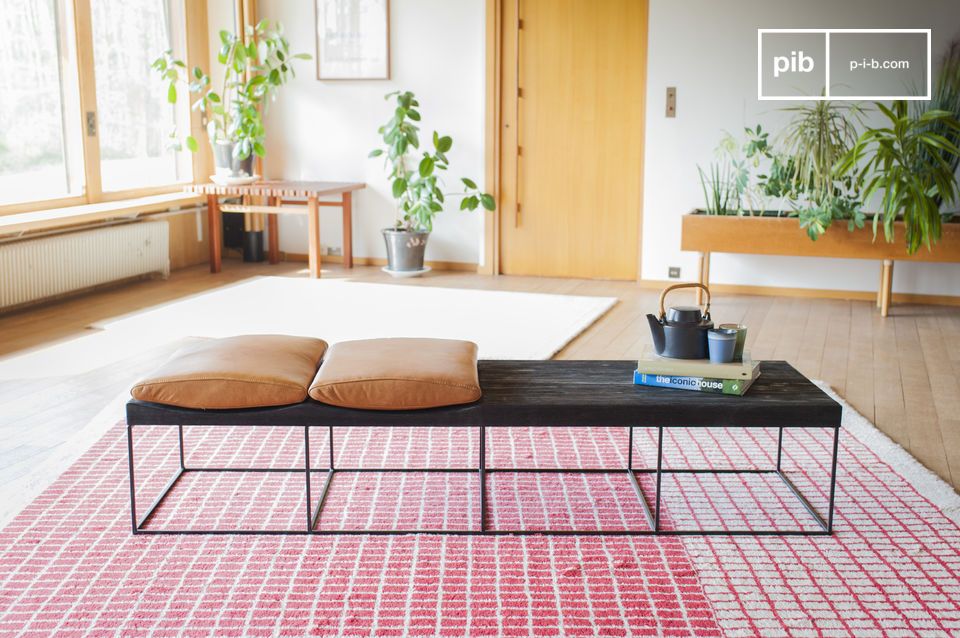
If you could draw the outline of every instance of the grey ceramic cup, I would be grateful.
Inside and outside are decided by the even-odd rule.
[[[712,329],[708,333],[709,356],[711,363],[728,363],[733,360],[737,338],[737,331],[728,329]]]
[[[733,357],[733,361],[742,361],[747,329],[745,325],[733,323],[719,324],[719,329],[726,330],[732,330],[736,331],[736,345]]]

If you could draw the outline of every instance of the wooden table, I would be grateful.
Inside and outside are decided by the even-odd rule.
[[[222,229],[221,212],[266,214],[269,239],[268,250],[269,263],[274,264],[279,262],[278,214],[307,214],[308,220],[309,275],[319,279],[321,271],[319,206],[341,207],[343,219],[343,265],[349,268],[353,266],[352,235],[352,192],[365,188],[365,183],[263,180],[252,184],[227,186],[210,183],[190,185],[185,189],[189,192],[207,196],[209,229],[210,269],[212,273],[220,273],[222,257]],[[220,204],[219,197],[259,197],[265,199],[268,205],[241,204]],[[320,201],[320,197],[340,195],[339,201]],[[288,205],[293,201],[305,201],[305,205]]]
[[[130,484],[134,486],[134,427],[169,426],[180,428],[180,459],[191,458],[183,449],[183,427],[190,425],[215,426],[274,426],[298,428],[303,433],[303,465],[282,470],[305,474],[304,526],[298,529],[242,530],[150,529],[150,516],[182,475],[193,471],[270,472],[277,468],[193,468],[182,464],[154,504],[138,519],[135,496],[131,488],[131,516],[133,533],[174,534],[210,533],[227,534],[394,534],[427,533],[470,535],[554,534],[559,535],[823,535],[832,533],[839,435],[842,406],[784,361],[762,361],[760,376],[743,397],[639,386],[631,383],[637,361],[508,361],[480,360],[477,367],[483,398],[472,404],[421,410],[393,411],[347,409],[308,400],[294,405],[236,410],[196,410],[132,400],[126,406]],[[317,524],[333,476],[361,472],[470,472],[478,476],[480,512],[479,527],[448,529],[318,529]],[[489,524],[486,509],[486,475],[494,473],[572,473],[621,475],[631,482],[647,523],[619,529],[559,530],[497,527]],[[809,524],[787,529],[677,528],[661,526],[662,478],[682,474],[725,474],[766,475],[781,482],[811,516]],[[474,466],[415,468],[367,468],[334,465],[335,427],[479,427],[479,452]],[[491,467],[487,429],[517,426],[581,427],[586,426],[623,427],[622,466],[598,468]],[[776,428],[776,447],[748,468],[682,467],[664,463],[664,431],[675,428]],[[789,477],[797,468],[784,461],[783,451],[791,444],[784,429],[826,429],[832,433],[832,457],[825,460],[830,470],[828,476],[816,475],[829,483],[823,513],[813,506]],[[656,428],[657,448],[649,466],[640,466],[633,449],[643,447],[645,438],[635,439],[634,428]],[[311,430],[328,439],[329,458],[314,466],[310,452]],[[326,475],[319,496],[311,492],[311,474]],[[637,476],[650,480],[656,486],[651,500],[641,489]],[[678,489],[672,480],[668,488]]]

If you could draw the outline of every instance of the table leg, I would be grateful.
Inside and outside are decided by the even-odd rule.
[[[309,425],[304,426],[304,460],[306,507],[307,533],[312,531],[314,522],[311,504],[312,500],[311,493],[310,447],[309,441]]]
[[[776,470],[781,472],[782,460],[783,431],[783,427],[778,427],[778,442],[776,462]]]
[[[353,268],[352,235],[352,192],[344,192],[341,199],[342,205],[342,246],[343,264],[345,268]]]
[[[130,510],[132,526],[132,534],[138,534],[138,522],[136,512],[136,498],[134,466],[133,433],[133,425],[127,425],[128,461],[130,504]]]
[[[658,444],[657,457],[656,480],[655,515],[654,516],[654,532],[660,532],[661,497],[662,475],[663,445],[663,432],[664,428],[661,425],[658,429]]]
[[[831,473],[829,497],[827,524],[827,532],[832,533],[833,529],[834,513],[836,486],[838,456],[839,450],[839,437],[840,427],[834,427],[833,448],[833,453],[831,465]]]
[[[217,195],[208,195],[207,201],[208,209],[208,233],[210,273],[219,273],[221,269],[222,233],[222,222],[218,199]]]
[[[278,218],[278,214],[267,214],[268,246],[268,257],[270,265],[279,263],[279,241]],[[278,197],[274,197],[271,203],[276,206],[281,206],[282,199]]]
[[[710,252],[708,252],[700,253],[698,266],[699,270],[698,277],[698,283],[709,287]],[[699,306],[703,304],[703,293],[702,289],[696,289],[696,302]]]
[[[479,433],[479,461],[478,465],[480,496],[480,502],[479,506],[480,512],[480,532],[486,531],[486,481],[485,477],[486,471],[486,441],[485,426],[480,424]]]
[[[885,279],[885,269],[881,260],[880,281],[878,287],[876,298],[876,306],[879,310],[882,306],[882,299],[884,287]]]
[[[893,260],[887,260],[885,259],[883,263],[883,284],[881,292],[881,317],[888,317],[892,294],[892,281],[894,264]]]
[[[315,196],[308,198],[308,227],[309,267],[309,276],[312,278],[320,278],[321,274],[320,237],[320,227],[318,198]]]

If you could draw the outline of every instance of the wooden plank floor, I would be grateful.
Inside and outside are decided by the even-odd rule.
[[[788,360],[807,376],[826,381],[864,415],[954,487],[960,487],[960,308],[898,304],[884,321],[871,302],[822,299],[721,295],[714,298],[713,315],[720,322],[742,322],[749,326],[748,347],[755,358]],[[0,487],[27,473],[137,379],[168,356],[179,344],[173,343],[84,374],[64,376],[52,369],[48,378],[0,379]],[[221,275],[210,275],[204,266],[177,271],[167,280],[138,282],[0,317],[0,361],[24,352],[90,334],[89,325],[259,275],[306,276],[303,264],[285,263],[275,266],[227,261]],[[462,273],[434,273],[421,279],[394,280],[373,267],[350,270],[325,269],[325,276],[417,286],[488,289],[618,297],[620,303],[566,347],[558,358],[635,359],[650,341],[645,314],[655,310],[658,292],[642,289],[634,283],[521,277],[491,277]]]

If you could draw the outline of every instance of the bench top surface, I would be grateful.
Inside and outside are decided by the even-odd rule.
[[[469,405],[413,411],[385,411],[355,410],[326,405],[309,400],[296,405],[253,409],[208,411],[185,409],[131,400],[127,405],[127,423],[134,425],[148,425],[429,426],[485,425],[490,426],[629,426],[715,427],[732,426],[759,427],[839,427],[842,407],[785,361],[762,361],[761,375],[743,397],[633,385],[632,377],[636,361],[591,361],[587,360],[531,361],[481,360],[479,364],[479,377],[484,397]]]

